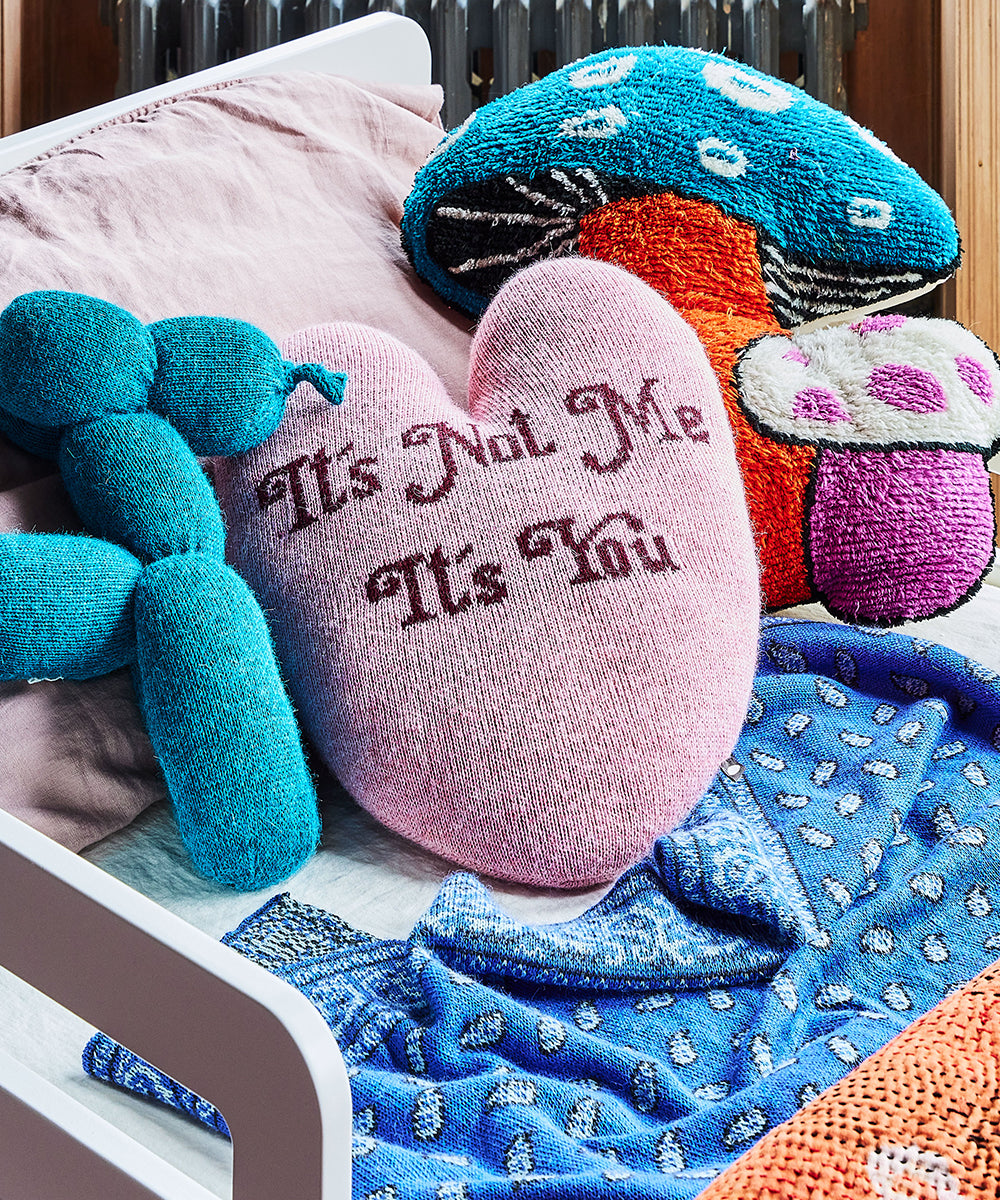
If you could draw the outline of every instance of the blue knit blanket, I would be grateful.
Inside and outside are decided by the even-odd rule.
[[[483,884],[468,874],[452,875],[407,941],[378,940],[288,896],[275,898],[223,940],[304,992],[324,1014],[348,1065],[354,1102],[354,1197],[367,1200],[493,1200],[520,1192],[540,1200],[693,1196],[749,1146],[1000,955],[1000,693],[997,674],[932,643],[888,632],[769,618],[763,622],[759,671],[751,709],[736,752],[743,774],[719,779],[692,814],[584,916],[556,926],[525,926],[496,908]],[[84,1052],[88,1072],[184,1110],[225,1133],[219,1112],[99,1034]]]

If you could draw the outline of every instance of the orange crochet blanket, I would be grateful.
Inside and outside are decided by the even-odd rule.
[[[924,1016],[784,1124],[771,1131],[701,1194],[700,1200],[934,1200],[995,1200],[1000,1192],[1000,968],[996,963]]]

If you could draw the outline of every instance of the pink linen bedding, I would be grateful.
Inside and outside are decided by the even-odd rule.
[[[113,120],[0,177],[0,308],[23,291],[50,288],[87,292],[126,307],[146,322],[189,313],[235,316],[250,321],[277,338],[308,325],[334,320],[360,321],[404,339],[424,356],[457,395],[464,389],[471,329],[468,320],[450,311],[413,274],[399,245],[398,222],[414,173],[440,138],[437,87],[386,87],[305,73],[262,77],[190,92]],[[59,681],[0,685],[0,805],[76,850],[123,826],[164,792],[160,773],[137,715],[128,672],[83,684]],[[0,436],[0,531],[79,529],[52,464],[27,454]]]

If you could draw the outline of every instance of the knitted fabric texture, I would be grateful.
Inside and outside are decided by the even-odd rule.
[[[634,277],[607,265],[571,259],[537,264],[507,283],[484,317],[473,346],[468,411],[454,405],[425,363],[393,338],[355,325],[322,326],[290,339],[284,351],[348,372],[347,402],[337,414],[305,387],[293,397],[285,423],[259,450],[220,465],[216,478],[230,533],[229,555],[271,614],[280,659],[309,737],[351,794],[383,823],[464,867],[526,883],[569,887],[609,880],[636,861],[693,806],[733,747],[746,709],[755,661],[759,603],[753,546],[728,426],[715,379],[695,336],[667,303]]]
[[[55,534],[44,536],[13,533],[0,536],[0,671],[0,679],[46,678],[54,673],[69,679],[84,679],[109,673],[135,661],[133,593],[143,565],[129,552],[98,539]]]
[[[770,609],[830,596],[833,612],[846,611],[838,593],[854,589],[853,568],[843,582],[835,550],[808,541],[817,450],[807,439],[777,440],[748,419],[734,388],[733,369],[739,351],[754,339],[830,315],[884,304],[951,274],[958,262],[958,233],[943,201],[868,131],[780,80],[702,52],[669,46],[605,51],[482,107],[435,150],[415,181],[404,215],[403,240],[417,270],[445,299],[476,314],[508,274],[530,260],[577,251],[632,270],[667,297],[696,329],[717,372],[732,424],[760,559],[764,600]],[[943,607],[938,590],[917,599],[905,584],[897,597],[886,583],[880,592],[887,604],[864,618],[894,621],[928,616]],[[889,552],[891,567],[905,573],[912,547],[906,544],[872,550],[871,569]],[[981,574],[977,567],[947,606],[964,596]]]
[[[1000,967],[993,966],[941,1003],[789,1121],[767,1135],[703,1193],[703,1200],[802,1200],[819,1195],[828,1200],[872,1197],[876,1200],[995,1200],[1000,1178],[1000,1118],[997,1078],[1000,1073]],[[979,892],[974,894],[971,904],[983,906]]]
[[[232,886],[248,890],[287,878],[314,851],[320,832],[316,797],[262,612],[245,584],[223,561],[225,534],[217,502],[193,451],[170,421],[172,417],[199,451],[244,450],[254,437],[267,437],[282,416],[285,398],[300,376],[265,335],[243,323],[210,318],[180,318],[146,329],[130,314],[104,301],[69,293],[41,292],[21,296],[0,315],[0,403],[9,435],[57,457],[69,495],[93,537],[19,534],[0,536],[0,678],[50,677],[89,678],[131,663],[146,726],[164,774],[185,844],[198,871]],[[344,380],[318,368],[309,375],[331,400],[339,401]]]
[[[768,618],[762,627],[760,663],[750,713],[737,747],[743,779],[719,778],[694,811],[588,913],[558,926],[525,926],[498,909],[479,880],[452,875],[407,942],[382,942],[288,898],[273,900],[225,941],[303,991],[327,1019],[348,1065],[354,1103],[354,1196],[374,1200],[390,1182],[397,1200],[493,1197],[523,1190],[546,1200],[692,1198],[751,1146],[991,963],[1000,949],[1000,684],[995,673],[930,643],[890,633]],[[86,1052],[89,1071],[218,1123],[217,1113],[99,1034]],[[988,1053],[965,1102],[989,1110],[994,1090]],[[844,1133],[847,1156],[881,1118],[860,1113]],[[968,1134],[956,1126],[967,1168],[984,1117],[974,1112]],[[945,1083],[933,1061],[940,1043],[925,1041],[921,1068]],[[933,1087],[926,1099],[928,1131],[942,1129]],[[921,1140],[893,1129],[887,1141],[906,1147]],[[832,1139],[822,1149],[831,1167],[840,1152]],[[862,1094],[879,1096],[873,1071]],[[946,1154],[938,1132],[928,1153]]]

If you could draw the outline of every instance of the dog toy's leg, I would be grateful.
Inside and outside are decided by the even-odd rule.
[[[0,679],[45,678],[85,679],[111,672],[135,660],[136,652],[133,593],[143,565],[131,554],[109,543],[82,536],[9,533],[0,539]]]
[[[320,824],[315,790],[303,757],[296,721],[273,657],[268,631],[258,604],[242,580],[218,558],[202,553],[185,553],[156,560],[144,569],[136,590],[135,605],[140,687],[146,722],[173,798],[181,835],[199,871],[239,889],[259,888],[287,877],[311,855],[319,842]]]
[[[281,681],[263,614],[245,584],[223,561],[224,531],[218,506],[200,466],[180,435],[162,417],[141,413],[109,415],[65,431],[59,455],[64,480],[77,509],[90,527],[128,546],[146,565],[138,579],[135,594],[135,636],[137,640],[137,687],[151,740],[162,766],[183,839],[199,871],[239,889],[259,888],[287,877],[309,857],[319,841],[320,824],[314,788],[303,755],[295,718]]]
[[[99,536],[124,546],[145,563],[171,555],[203,551],[221,559],[224,552],[225,532],[217,503],[207,478],[181,436],[162,418],[146,412],[107,415],[64,430],[57,459],[72,502],[89,530]]]

